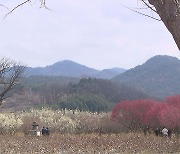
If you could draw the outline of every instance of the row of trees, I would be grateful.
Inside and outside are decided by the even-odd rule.
[[[51,81],[47,80],[41,83],[42,84],[37,83],[37,84],[33,81],[36,80],[40,80],[38,79],[43,77],[42,76],[38,77],[38,76],[34,77],[28,77],[29,82],[28,83],[23,81],[24,88],[28,91],[28,95],[34,95],[31,97],[35,98],[35,96],[39,96],[39,100],[33,100],[29,102],[36,102],[38,108],[44,106],[52,107],[54,109],[60,109],[58,108],[65,109],[63,108],[72,109],[78,109],[78,110],[95,112],[102,111],[111,111],[112,107],[118,102],[122,100],[128,99],[130,100],[148,98],[150,97],[148,96],[142,92],[138,91],[137,89],[131,88],[123,84],[116,84],[111,81],[102,79],[90,78],[86,78],[80,79],[80,80],[73,83],[66,83],[66,81],[63,85],[62,79],[56,80],[52,79],[54,78],[53,76]],[[33,80],[31,79],[34,78]]]
[[[77,109],[81,111],[87,111],[94,112],[107,111],[109,110],[111,106],[110,104],[103,95],[99,95],[88,93],[84,93],[80,94],[73,94],[69,96],[64,96],[57,104],[58,108],[65,109],[70,109],[74,110]]]
[[[128,129],[132,131],[135,130],[143,130],[159,128],[166,126],[169,129],[173,129],[174,131],[179,132],[180,126],[180,95],[176,96],[169,97],[164,100],[165,101],[159,102],[153,100],[147,99],[146,99],[130,101],[126,100],[121,102],[116,105],[115,106],[112,111],[112,119],[117,121],[123,125]]]

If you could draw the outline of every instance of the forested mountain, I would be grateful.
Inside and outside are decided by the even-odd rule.
[[[87,79],[81,79],[78,84],[76,84],[72,85],[71,90],[73,92],[82,94],[83,93],[91,93],[105,96],[105,98],[109,101],[113,103],[117,103],[122,100],[127,100],[125,99],[131,100],[144,98],[148,98],[150,97],[146,94],[140,91],[135,88],[129,87],[124,84],[120,84],[114,83],[113,82],[109,80],[99,79],[93,79],[89,78]]]
[[[89,77],[102,78],[106,79],[110,79],[121,73],[122,73],[126,70],[124,69],[118,68],[106,69],[102,71],[91,68],[88,67],[77,63],[69,60],[63,60],[65,61],[60,61],[52,65],[51,65],[44,67],[37,67],[33,68],[28,66],[25,72],[25,76],[39,75],[46,76],[59,76],[74,77],[78,78]]]
[[[63,60],[65,61],[60,61],[52,65],[47,66],[45,67],[31,68],[27,68],[26,72],[25,72],[28,76],[31,75],[38,75],[55,76],[59,76],[76,77],[85,77],[92,76],[97,73],[99,72],[99,71],[85,66],[68,60]]]
[[[71,83],[66,86],[62,86],[60,89],[61,86],[53,85],[55,86],[48,86],[54,88],[50,91],[49,95],[45,90],[49,91],[49,87],[43,87],[44,92],[41,95],[45,94],[44,97],[50,96],[49,97],[46,101],[50,106],[54,106],[56,109],[59,108],[63,108],[76,109],[94,111],[92,112],[99,111],[104,111],[111,110],[111,109],[114,105],[115,104],[123,100],[132,100],[136,99],[151,98],[148,95],[134,88],[127,87],[126,85],[122,84],[115,84],[111,81],[102,79],[83,78],[77,83]],[[52,99],[51,98],[50,100],[51,96],[53,96]]]
[[[172,95],[179,94],[180,94],[180,60],[174,57],[166,56],[157,56],[150,58],[148,61],[141,65],[136,67],[129,70],[124,73],[117,76],[112,79],[114,81],[122,83],[127,84],[132,87],[139,89],[144,92],[155,97],[161,98]]]
[[[116,76],[126,71],[125,69],[119,68],[113,68],[111,69],[105,69],[101,71],[95,75],[96,78],[105,79],[111,79]]]
[[[44,85],[48,85],[52,83],[63,84],[61,85],[65,84],[74,83],[78,83],[80,79],[78,78],[72,77],[56,76],[47,76],[39,75],[35,75],[33,76],[23,77],[21,80],[22,85],[21,83],[21,85],[25,87],[38,87]]]
[[[134,88],[129,87],[123,84],[118,84],[113,82],[109,80],[90,78],[84,78],[80,80],[72,78],[68,83],[66,78],[62,78],[54,77],[54,80],[48,80],[52,77],[44,77],[40,76],[38,77],[33,77],[30,82],[29,78],[23,79],[23,86],[21,88],[23,95],[15,95],[7,100],[7,102],[3,105],[1,109],[22,110],[30,108],[39,107],[37,108],[46,107],[51,107],[54,109],[64,109],[62,108],[73,109],[86,110],[95,112],[96,111],[106,111],[110,110],[115,104],[121,101],[126,99],[131,100],[137,99],[150,98],[148,95]],[[63,83],[62,80],[67,81]]]
[[[167,96],[178,94],[180,94],[180,61],[176,58],[168,56],[157,56],[153,57],[143,64],[131,69],[126,71],[116,68],[103,70],[102,72],[93,69],[87,68],[78,64],[74,64],[74,62],[65,61],[65,64],[70,64],[69,67],[71,66],[75,71],[76,67],[80,70],[81,74],[73,75],[79,77],[58,76],[57,73],[53,77],[53,68],[57,72],[62,66],[61,62],[55,64],[56,67],[52,66],[48,66],[44,68],[35,68],[37,72],[44,72],[44,69],[46,70],[44,74],[48,74],[47,71],[51,72],[51,76],[39,75],[29,76],[22,78],[22,84],[18,89],[17,87],[17,92],[23,95],[19,95],[15,94],[14,97],[10,97],[7,101],[1,108],[2,109],[22,110],[34,107],[38,107],[38,108],[46,106],[55,109],[65,108],[74,109],[87,110],[95,112],[96,111],[102,111],[109,110],[117,103],[123,100],[132,100],[148,98],[161,99]],[[94,76],[91,78],[84,74],[85,78],[82,78],[82,72],[85,70],[89,70],[89,76],[93,72],[101,78],[105,77],[110,79],[110,75],[106,72],[114,71],[120,74],[111,80],[94,78]],[[61,74],[63,72],[61,68],[60,70]],[[71,73],[68,75],[72,75],[72,71]],[[70,71],[71,69],[67,69]],[[122,73],[124,71],[126,72]]]

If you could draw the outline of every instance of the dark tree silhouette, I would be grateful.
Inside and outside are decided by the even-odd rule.
[[[25,66],[23,66],[12,60],[4,58],[3,57],[0,61],[0,105],[1,105],[3,100],[10,96],[10,93],[15,86],[19,84],[19,80],[21,76],[22,73],[24,72]]]

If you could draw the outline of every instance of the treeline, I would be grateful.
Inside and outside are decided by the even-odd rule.
[[[30,103],[28,104],[32,107],[40,108],[45,106],[54,109],[78,109],[78,110],[95,112],[104,111],[110,111],[114,105],[120,101],[128,99],[129,100],[142,99],[146,98],[150,98],[149,96],[142,92],[134,88],[131,88],[123,84],[118,84],[108,80],[92,78],[85,78],[81,79],[71,78],[71,79],[64,77],[53,77],[35,76],[30,77],[23,79],[23,87],[21,87],[24,91],[23,99],[19,102],[25,101]],[[18,101],[17,97],[15,101]]]

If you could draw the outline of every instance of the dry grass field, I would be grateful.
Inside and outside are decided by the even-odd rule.
[[[142,134],[137,134],[129,133],[127,134],[124,133],[120,134],[104,134],[100,135],[96,134],[83,134],[79,135],[71,134],[52,134],[49,136],[34,137],[30,136],[24,136],[20,134],[11,136],[9,135],[0,135],[0,153],[3,154],[45,154],[43,153],[52,154],[119,154],[123,153],[127,154],[136,153],[144,154],[171,153],[180,153],[180,142],[178,138],[172,137],[171,139],[167,138],[157,137],[153,135],[149,135],[145,136]]]
[[[76,112],[68,111],[54,111],[47,109],[40,110],[33,110],[28,112],[14,113],[0,113],[0,154],[122,154],[120,153],[128,154],[137,153],[144,154],[173,153],[180,154],[180,141],[178,137],[173,136],[172,138],[160,137],[156,137],[153,132],[145,136],[143,133],[136,133],[126,132],[122,125],[113,122],[110,117],[110,113],[102,113],[100,114],[96,113],[84,112],[74,111]],[[51,132],[49,136],[30,136],[32,128],[32,124],[35,120],[39,125],[39,132],[44,125],[49,128]],[[111,132],[117,132],[114,134]],[[100,132],[103,134],[98,134]]]

